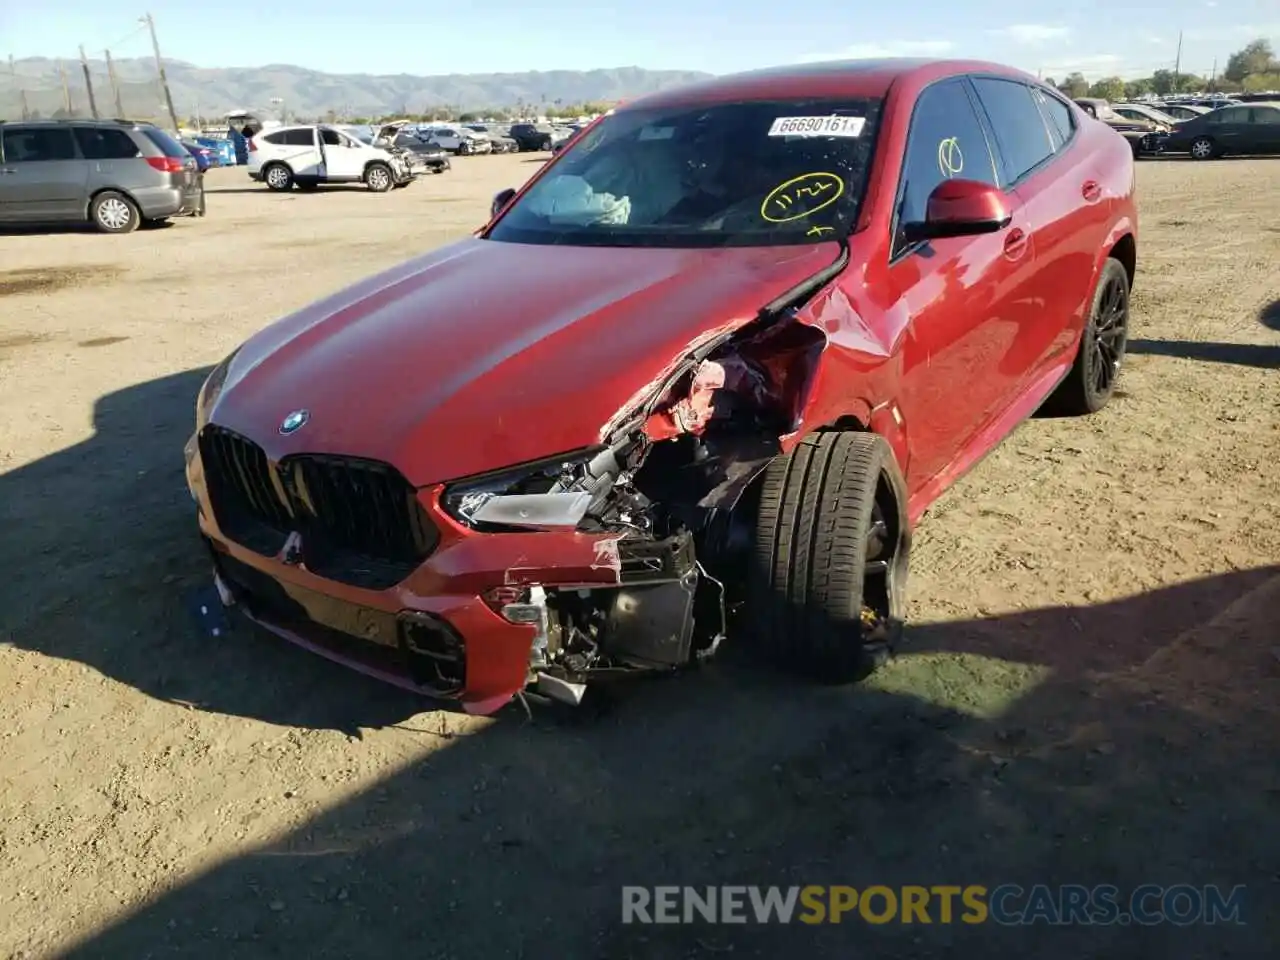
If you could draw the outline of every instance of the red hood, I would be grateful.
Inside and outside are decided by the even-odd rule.
[[[272,459],[300,452],[345,454],[392,462],[415,486],[458,478],[598,443],[604,425],[700,335],[748,320],[765,303],[835,259],[835,245],[700,250],[573,248],[467,239],[397,267],[290,315],[252,337],[237,354],[210,418],[260,443]],[[298,408],[310,411],[310,421],[291,437],[279,435],[281,419]]]

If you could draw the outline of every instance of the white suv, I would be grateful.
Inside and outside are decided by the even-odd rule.
[[[263,182],[272,190],[286,191],[296,185],[304,190],[322,183],[348,183],[363,182],[371,191],[382,192],[411,183],[415,176],[402,156],[366,143],[328,124],[282,127],[261,131],[251,138],[248,145],[248,172],[251,179]]]
[[[488,136],[461,126],[442,125],[419,128],[418,137],[429,144],[460,155],[490,153],[493,149],[493,142]]]

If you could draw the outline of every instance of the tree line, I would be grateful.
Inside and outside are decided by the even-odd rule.
[[[1150,94],[1161,95],[1218,92],[1222,93],[1280,91],[1280,62],[1268,40],[1261,38],[1253,41],[1231,55],[1221,75],[1209,78],[1165,69],[1155,71],[1150,77],[1128,80],[1117,76],[1107,77],[1091,83],[1080,73],[1072,73],[1060,82],[1050,78],[1045,81],[1071,98],[1092,97],[1115,101],[1134,99]]]

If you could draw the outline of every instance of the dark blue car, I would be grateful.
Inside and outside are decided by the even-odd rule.
[[[202,173],[206,171],[212,166],[221,166],[220,161],[215,151],[189,140],[184,139],[179,142],[196,160],[198,170]]]

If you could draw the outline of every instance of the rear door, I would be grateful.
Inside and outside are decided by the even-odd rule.
[[[79,154],[70,126],[58,125],[5,125],[0,131],[4,161],[0,169],[0,217],[7,221],[81,219],[86,215],[87,199],[88,163]]]
[[[130,187],[149,169],[144,161],[142,152],[131,136],[123,129],[116,127],[102,127],[84,126],[75,128],[75,136],[82,155],[88,163],[89,194],[102,186]]]
[[[1011,226],[996,233],[912,244],[902,235],[902,225],[923,220],[929,195],[944,179],[957,178],[999,184],[992,149],[965,79],[954,78],[931,84],[920,95],[913,110],[897,200],[888,275],[890,301],[902,304],[911,318],[903,348],[901,407],[905,414],[910,446],[909,483],[913,491],[952,467],[964,468],[959,462],[1007,386],[995,374],[995,363],[1022,322],[1017,297],[1021,276],[1034,259],[1024,216],[1016,210]]]
[[[1082,131],[1078,129],[1077,115],[1062,99],[1046,89],[1009,78],[975,77],[973,83],[999,147],[1002,184],[1020,198],[1036,251],[1035,264],[1017,273],[1017,291],[1011,294],[1019,306],[1009,314],[1018,321],[1003,344],[999,373],[1014,385],[1014,398],[1037,386],[1034,382],[1073,348],[1091,300],[1097,254],[1109,225],[1111,203],[1093,153],[1081,148]]]

